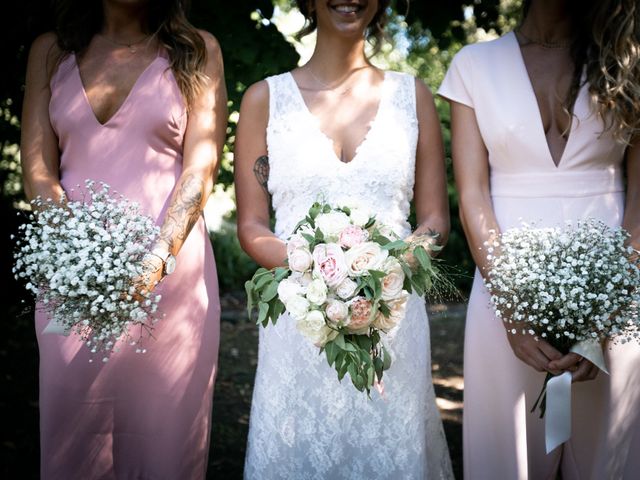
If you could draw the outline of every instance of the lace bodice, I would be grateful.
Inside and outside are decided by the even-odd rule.
[[[414,294],[409,301],[405,317],[396,330],[384,339],[392,353],[393,364],[384,377],[385,391],[384,399],[374,390],[371,400],[356,390],[346,378],[339,384],[336,374],[316,348],[297,331],[294,320],[285,313],[275,324],[260,330],[258,364],[253,396],[247,455],[244,474],[246,480],[333,480],[369,478],[375,480],[447,480],[452,478],[449,456],[431,380],[429,332],[424,300]],[[409,233],[408,216],[414,181],[415,158],[418,130],[416,112],[414,78],[396,73],[386,73],[378,114],[351,163],[341,163],[335,154],[331,140],[320,131],[316,118],[309,112],[291,74],[268,78],[270,90],[270,116],[267,135],[270,164],[269,186],[276,216],[276,235],[286,238],[314,201],[321,198],[331,203],[366,208],[401,235]]]
[[[342,162],[336,157],[331,140],[321,131],[317,118],[308,110],[292,75],[288,73],[268,78],[270,93],[270,108],[267,141],[270,169],[268,185],[276,218],[275,233],[282,238],[288,237],[299,220],[303,218],[314,201],[322,199],[334,205],[359,206],[375,211],[378,218],[403,236],[409,233],[410,227],[407,221],[413,193],[416,149],[418,134],[414,77],[396,72],[386,72],[378,111],[365,138],[356,151],[355,157],[348,163]]]

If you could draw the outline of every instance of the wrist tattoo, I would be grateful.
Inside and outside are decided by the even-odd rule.
[[[255,175],[258,182],[267,194],[269,196],[268,186],[268,182],[270,170],[269,161],[268,156],[264,155],[258,158],[254,164],[253,171]]]

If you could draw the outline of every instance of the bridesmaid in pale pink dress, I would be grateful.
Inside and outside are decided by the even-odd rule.
[[[163,295],[160,308],[165,315],[146,342],[147,353],[136,353],[133,347],[124,346],[105,363],[95,358],[76,336],[42,335],[47,319],[36,313],[36,330],[40,351],[40,403],[41,471],[43,479],[203,479],[206,471],[213,387],[217,363],[220,307],[214,258],[201,212],[213,184],[225,136],[226,98],[220,49],[214,37],[191,26],[185,18],[183,0],[75,2],[58,0],[57,31],[38,38],[32,48],[28,65],[21,152],[27,197],[59,198],[64,191],[72,198],[80,193],[70,190],[88,178],[105,182],[140,205],[161,227],[161,235],[145,260],[146,273],[139,288],[151,288],[163,278],[156,290]]]
[[[542,226],[563,224],[564,220],[595,217],[611,225],[622,225],[631,233],[630,246],[640,249],[640,43],[637,32],[640,10],[635,0],[573,2],[569,0],[525,0],[525,18],[520,28],[496,40],[466,47],[457,54],[438,94],[451,101],[454,167],[460,196],[460,214],[478,269],[468,308],[465,342],[464,467],[467,479],[554,479],[560,471],[563,479],[640,479],[640,345],[616,345],[606,352],[611,375],[597,374],[596,366],[574,354],[563,355],[544,341],[529,335],[508,335],[501,321],[494,316],[482,280],[487,264],[484,243],[493,233],[520,225],[522,220]],[[574,374],[572,439],[546,455],[543,422],[531,409],[547,371],[558,373],[566,369]]]

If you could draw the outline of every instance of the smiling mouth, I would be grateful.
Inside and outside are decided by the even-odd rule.
[[[352,14],[360,12],[364,7],[362,5],[358,4],[338,4],[340,5],[335,5],[331,6],[331,8],[339,13],[344,14]]]

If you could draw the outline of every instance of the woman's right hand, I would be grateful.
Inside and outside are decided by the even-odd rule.
[[[516,357],[539,372],[548,372],[557,375],[563,373],[563,370],[551,367],[551,362],[560,360],[563,356],[561,352],[552,346],[545,340],[531,334],[519,332],[513,333],[507,330],[506,334],[510,345]]]

